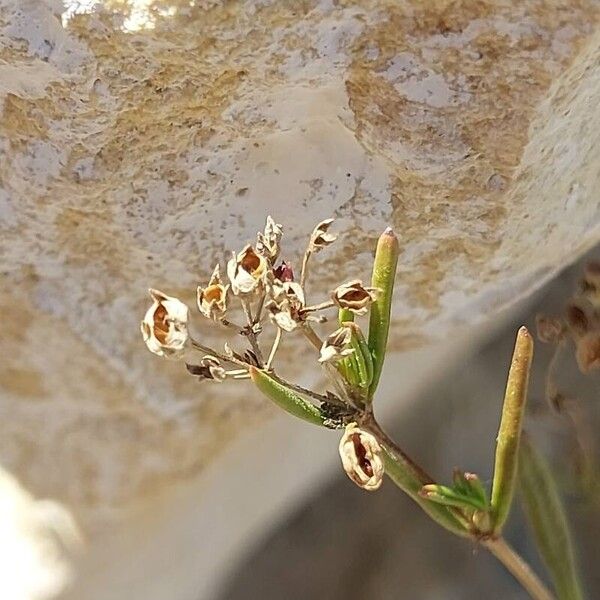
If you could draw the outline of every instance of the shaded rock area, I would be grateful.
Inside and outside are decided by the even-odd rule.
[[[258,543],[253,555],[231,573],[220,600],[296,599],[315,598],[358,600],[362,598],[432,600],[524,599],[529,597],[485,550],[451,536],[428,519],[416,505],[388,481],[377,493],[366,493],[352,485],[340,470],[338,477],[276,531]],[[535,328],[535,314],[560,314],[567,296],[582,272],[580,264],[541,290],[533,304],[480,349],[419,395],[415,408],[392,427],[395,437],[412,456],[445,482],[449,481],[454,466],[477,472],[489,484],[502,395],[515,332],[523,322]],[[600,576],[595,566],[600,532],[600,441],[596,433],[600,424],[600,376],[583,375],[576,369],[572,348],[561,357],[556,379],[561,392],[576,399],[578,419],[551,411],[544,398],[545,377],[551,354],[550,347],[537,343],[526,428],[547,455],[556,471],[573,531],[587,598],[600,596]],[[506,537],[540,574],[544,572],[518,502],[510,518]],[[584,462],[593,464],[594,483],[586,481]],[[578,450],[584,441],[585,461]]]

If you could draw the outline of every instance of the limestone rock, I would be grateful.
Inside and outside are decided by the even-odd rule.
[[[63,15],[58,2],[6,0],[1,5],[0,124],[0,309],[4,319],[0,334],[0,459],[35,495],[50,495],[72,506],[88,529],[166,483],[198,473],[245,424],[261,422],[274,411],[246,388],[200,386],[182,375],[181,365],[159,361],[145,350],[138,329],[151,285],[193,304],[195,286],[207,279],[215,263],[254,237],[269,213],[286,226],[287,259],[298,261],[308,232],[317,221],[335,215],[341,238],[316,261],[310,291],[316,299],[342,278],[368,277],[373,245],[380,231],[391,223],[402,242],[392,345],[397,351],[445,337],[459,325],[492,318],[502,308],[531,291],[599,240],[600,42],[596,1],[388,1],[218,2],[203,1],[109,2],[97,9],[70,0]]]

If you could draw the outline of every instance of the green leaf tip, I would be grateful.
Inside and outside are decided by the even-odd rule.
[[[389,226],[381,235],[378,241],[373,265],[372,280],[372,286],[379,290],[376,300],[372,304],[370,313],[368,345],[373,359],[373,375],[369,390],[369,397],[372,398],[377,388],[383,367],[389,332],[391,309],[397,264],[399,253],[399,245],[398,238]]]
[[[514,494],[516,483],[520,439],[530,371],[533,354],[533,338],[525,327],[521,327],[518,332],[508,376],[500,425],[497,438],[491,500],[492,513],[494,522],[494,533],[499,534],[509,514]]]
[[[251,379],[258,389],[273,402],[288,413],[303,420],[316,425],[323,425],[325,421],[325,417],[320,409],[305,399],[295,391],[287,387],[275,379],[265,371],[259,369],[254,367],[250,367],[249,371]]]
[[[488,507],[486,502],[480,496],[475,494],[468,489],[463,492],[455,488],[450,488],[442,485],[434,484],[426,484],[420,491],[420,495],[424,498],[437,503],[464,509],[477,509],[481,511],[486,511]]]

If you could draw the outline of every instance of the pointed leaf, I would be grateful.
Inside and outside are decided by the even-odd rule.
[[[467,493],[469,486],[466,480],[464,472],[457,468],[453,469],[453,484],[456,491],[460,493]]]
[[[316,425],[324,425],[325,417],[321,410],[305,399],[296,392],[285,386],[274,379],[264,371],[251,367],[250,370],[250,375],[253,382],[260,391],[280,407],[289,413],[299,418]]]
[[[494,523],[494,533],[499,534],[508,516],[514,494],[517,472],[519,445],[531,363],[533,354],[533,340],[525,327],[521,327],[518,332],[507,382],[500,426],[497,439],[491,500],[492,516]]]
[[[481,481],[477,475],[472,473],[465,473],[464,475],[465,479],[468,489],[467,495],[478,499],[483,505],[483,506],[488,507],[488,503],[487,492]]]
[[[353,357],[349,357],[339,361],[337,365],[337,369],[345,380],[352,385],[356,385],[357,380],[353,382],[354,377],[352,371],[352,369],[356,370],[356,366],[350,359]],[[346,322],[354,322],[354,313],[348,309],[340,308],[338,312],[338,321],[340,326]]]
[[[373,266],[372,281],[372,286],[379,290],[376,300],[372,303],[370,312],[368,344],[373,358],[373,379],[369,389],[369,395],[372,399],[379,382],[384,362],[389,330],[392,299],[399,251],[399,245],[398,240],[391,228],[387,228],[379,238]]]
[[[538,550],[552,578],[559,600],[581,600],[583,595],[575,563],[575,558],[569,525],[561,498],[553,477],[551,469],[542,456],[525,437],[521,443],[519,472],[520,496],[537,544]]]
[[[357,369],[358,383],[361,388],[368,388],[373,376],[373,365],[368,346],[359,326],[351,322],[345,322],[344,325],[350,328],[352,332],[351,339],[351,346],[355,353],[350,358],[354,359],[353,367]]]
[[[474,508],[480,510],[484,510],[488,507],[479,498],[466,494],[461,494],[451,488],[436,484],[429,484],[422,487],[420,494],[421,496],[431,501],[450,506],[465,508]]]

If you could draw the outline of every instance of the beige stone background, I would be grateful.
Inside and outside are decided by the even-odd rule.
[[[335,215],[340,240],[315,263],[311,293],[317,298],[341,278],[366,277],[377,233],[390,223],[402,239],[390,373],[408,372],[412,386],[427,378],[427,343],[444,363],[500,312],[533,291],[599,240],[600,53],[599,6],[596,1],[228,1],[114,1],[0,0],[0,309],[0,463],[31,496],[58,501],[76,521],[86,542],[74,598],[104,598],[181,598],[210,597],[215,575],[246,534],[266,526],[269,503],[286,512],[275,496],[292,499],[326,472],[325,467],[298,458],[293,449],[328,432],[309,433],[279,416],[247,387],[202,387],[182,374],[181,364],[161,362],[144,350],[138,328],[150,284],[193,304],[194,289],[227,254],[252,239],[269,212],[286,226],[286,256],[295,261],[314,222]],[[309,380],[294,341],[285,340],[290,372]],[[252,452],[268,457],[275,447],[279,456],[269,476],[256,472]],[[278,480],[274,475],[291,467],[302,462],[302,476]],[[402,399],[388,394],[389,415],[403,409]],[[167,577],[147,576],[166,562]],[[199,336],[214,336],[197,318]],[[191,550],[199,540],[207,540],[196,556]]]

